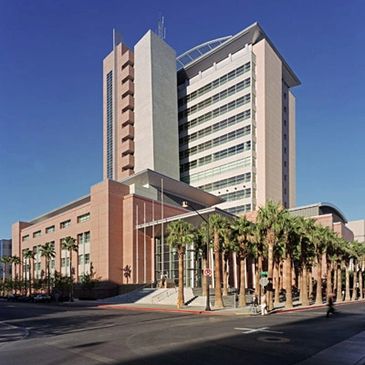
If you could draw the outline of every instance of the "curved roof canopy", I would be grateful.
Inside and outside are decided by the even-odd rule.
[[[335,222],[341,221],[344,224],[348,222],[343,212],[333,204],[324,202],[319,202],[319,203],[302,206],[289,209],[289,211],[296,215],[308,217],[319,215],[332,214],[335,218]]]
[[[219,46],[226,41],[232,37],[233,36],[225,36],[227,37],[223,37],[212,40],[198,45],[185,52],[179,56],[178,56],[176,60],[177,66],[177,70],[181,69],[181,68],[185,67],[193,61],[200,57],[206,53]]]

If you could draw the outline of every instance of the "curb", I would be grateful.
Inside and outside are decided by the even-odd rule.
[[[183,313],[199,315],[234,315],[237,313],[226,313],[213,310],[211,311],[200,310],[184,309],[165,308],[147,307],[126,306],[122,305],[100,305],[96,308],[105,309],[125,310],[136,311],[143,311],[162,312],[179,313]]]
[[[312,304],[314,305],[304,307],[300,307],[300,306],[288,309],[276,309],[270,312],[270,314],[279,314],[292,312],[299,311],[308,311],[320,308],[326,308],[328,304],[324,303],[322,304],[316,304],[318,305]],[[360,303],[365,303],[365,298],[361,300],[351,301],[335,303],[335,307],[353,304]]]
[[[205,311],[205,310],[182,309],[172,308],[147,307],[143,307],[130,305],[107,304],[97,305],[97,308],[102,309],[126,310],[133,311],[161,312],[178,313],[184,313],[198,315],[228,316],[244,316],[251,317],[258,316],[258,314],[239,312],[233,309]],[[326,308],[328,304],[324,303],[320,305],[315,305],[303,307],[300,306],[288,309],[275,309],[267,315],[288,313],[292,312],[309,311],[321,308]],[[339,306],[360,303],[365,303],[365,299],[352,302],[341,302],[334,305]]]

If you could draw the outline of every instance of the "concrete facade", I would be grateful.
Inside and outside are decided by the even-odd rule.
[[[90,194],[55,210],[47,213],[29,222],[17,222],[12,226],[13,247],[12,254],[18,256],[24,261],[24,250],[29,249],[36,253],[31,275],[35,279],[45,278],[46,273],[45,260],[40,254],[40,247],[48,242],[54,245],[56,255],[50,264],[52,276],[56,271],[69,277],[69,253],[62,249],[62,240],[69,235],[77,240],[79,251],[72,254],[72,264],[75,277],[79,280],[83,274],[89,274],[92,268],[96,278],[115,284],[130,283],[148,283],[158,279],[155,268],[155,235],[166,229],[165,219],[186,212],[181,206],[182,198],[203,207],[216,204],[220,199],[165,176],[151,171],[144,171],[120,183],[109,179],[90,187]],[[152,221],[162,221],[150,231],[137,229],[138,225]],[[127,279],[121,269],[127,266],[131,268],[131,277]],[[29,267],[24,272],[24,277],[29,277]],[[156,199],[150,198],[155,195]]]
[[[354,221],[350,221],[347,223],[347,227],[353,232],[354,236],[354,240],[358,241],[359,242],[364,242],[365,244],[365,220],[358,220]]]
[[[154,33],[149,30],[136,45],[134,49],[135,55],[135,166],[135,172],[139,172],[148,168],[179,180],[178,136],[177,115],[176,72],[176,52]]]
[[[109,178],[118,181],[134,173],[134,54],[127,46],[119,41],[117,35],[114,30],[113,43],[113,51],[103,60],[103,179]]]

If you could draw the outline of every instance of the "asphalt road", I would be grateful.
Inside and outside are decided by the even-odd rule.
[[[162,365],[247,364],[251,365],[296,364],[306,365],[325,364],[365,364],[365,303],[359,303],[338,307],[337,312],[332,318],[325,318],[325,309],[317,309],[310,311],[279,314],[262,317],[191,315],[193,314],[166,313],[90,308],[60,307],[20,303],[11,303],[1,302],[0,307],[0,365],[48,365],[67,364],[78,365],[109,364],[118,365],[155,364]]]

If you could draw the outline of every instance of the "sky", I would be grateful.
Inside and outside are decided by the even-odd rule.
[[[264,0],[186,1],[58,0],[0,0],[0,238],[10,238],[12,222],[29,220],[89,193],[90,186],[102,180],[102,60],[112,49],[112,28],[118,28],[126,44],[132,47],[148,29],[156,30],[159,17],[164,16],[167,29],[166,40],[179,54],[203,42],[238,32],[257,20],[303,83],[293,91],[297,99],[297,206],[319,202],[331,202],[340,208],[349,220],[365,219],[365,147],[363,142],[365,134],[365,99],[364,95],[365,75],[365,33],[364,26],[365,2],[361,0]]]

